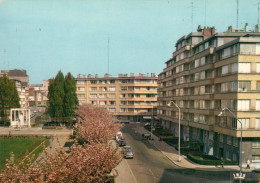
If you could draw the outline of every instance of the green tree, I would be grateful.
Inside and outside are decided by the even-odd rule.
[[[70,121],[71,122],[73,117],[75,116],[75,112],[78,104],[78,101],[76,93],[76,83],[74,77],[70,74],[72,73],[68,73],[65,77],[64,86],[64,93],[63,110],[63,116],[64,116],[66,121]]]
[[[18,108],[20,107],[19,98],[16,86],[14,81],[9,79],[5,74],[4,76],[0,78],[0,104],[1,116],[1,120],[4,121],[4,125],[6,125],[7,119],[8,114],[9,116],[9,112],[10,108]]]
[[[60,122],[62,121],[63,113],[63,109],[64,91],[64,76],[62,72],[60,71],[59,71],[55,78],[50,80],[49,87],[49,91],[48,95],[49,101],[49,112],[53,120],[56,121]]]

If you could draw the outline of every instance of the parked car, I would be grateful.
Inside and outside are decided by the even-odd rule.
[[[125,155],[124,157],[127,158],[133,158],[134,156],[134,154],[132,150],[129,150]]]
[[[123,136],[122,132],[118,131],[120,132],[117,132],[116,137],[116,141],[119,143],[122,138],[123,140]]]
[[[124,146],[122,150],[122,154],[126,154],[130,149],[131,151],[131,147],[129,146]]]
[[[126,140],[125,139],[121,139],[119,142],[120,147],[121,146],[125,146],[126,144]]]

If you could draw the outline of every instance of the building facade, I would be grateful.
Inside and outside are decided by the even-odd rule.
[[[5,74],[10,79],[15,81],[16,86],[20,101],[20,107],[23,108],[29,108],[29,87],[28,89],[29,81],[29,77],[27,74],[26,70],[19,70],[15,69],[13,70],[1,70],[0,77],[1,77]]]
[[[239,160],[239,148],[241,121],[242,125],[242,147],[243,151],[242,162],[244,165],[247,159],[251,160],[253,166],[260,166],[260,73],[260,35],[258,32],[258,27],[254,30],[249,29],[247,24],[244,29],[233,29],[230,26],[227,31],[222,33],[216,33],[214,27],[201,29],[199,26],[197,32],[193,32],[179,39],[176,44],[176,49],[173,53],[172,58],[166,62],[166,68],[159,74],[158,81],[158,116],[163,127],[171,130],[174,135],[178,136],[178,108],[166,105],[171,101],[175,102],[181,109],[181,139],[188,141],[195,141],[203,143],[201,149],[206,154],[211,155],[228,160]],[[224,107],[230,110],[225,110],[222,116],[218,115]]]
[[[44,79],[43,84],[33,84],[29,86],[29,104],[30,106],[43,107],[47,107],[48,103],[48,89],[49,81]]]
[[[130,77],[126,74],[119,74],[118,77],[112,77],[106,73],[103,77],[98,77],[98,75],[93,76],[91,75],[81,77],[80,75],[76,78],[77,96],[78,96],[79,104],[86,103],[103,106],[105,107],[122,121],[141,121],[147,118],[151,117],[152,112],[156,112],[157,92],[157,76],[153,73],[149,75],[139,74],[138,76],[134,76],[134,74],[130,74]]]

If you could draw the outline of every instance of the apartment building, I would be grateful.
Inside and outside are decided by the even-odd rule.
[[[201,149],[206,154],[218,157],[222,157],[227,160],[239,160],[239,145],[241,128],[240,121],[242,124],[242,148],[243,152],[242,159],[244,165],[247,159],[251,160],[253,166],[260,166],[260,67],[260,35],[257,25],[254,30],[248,28],[247,23],[244,29],[233,29],[230,26],[227,31],[222,33],[216,33],[215,27],[205,28],[198,27],[197,32],[193,32],[180,38],[175,45],[176,49],[172,54],[172,58],[166,61],[166,66],[159,75],[158,80],[158,116],[163,127],[171,130],[174,135],[178,136],[178,110],[174,105],[168,106],[169,102],[172,101],[180,107],[181,123],[181,130],[180,134],[181,138],[187,141],[194,141],[201,142]],[[230,109],[224,111],[222,116],[219,115],[223,108]]]
[[[27,74],[26,70],[19,70],[16,69],[12,70],[1,70],[0,77],[2,77],[5,73],[8,78],[15,81],[17,90],[19,96],[20,102],[20,107],[23,108],[29,108],[29,90],[28,86],[29,82],[29,77]]]
[[[104,75],[104,77],[98,77],[98,75],[93,76],[91,75],[81,77],[79,74],[76,79],[77,95],[80,104],[85,103],[90,103],[90,104],[103,106],[105,107],[122,121],[142,121],[151,118],[151,114],[156,111],[157,101],[157,75],[153,74],[140,74],[137,76],[131,73],[129,77],[127,74],[119,74],[118,77],[113,77],[107,74]]]

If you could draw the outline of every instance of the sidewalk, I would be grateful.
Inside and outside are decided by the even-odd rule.
[[[239,171],[240,169],[240,167],[236,165],[230,165],[224,166],[224,169],[222,168],[210,165],[201,165],[190,161],[186,156],[182,155],[181,156],[181,160],[179,163],[178,158],[178,151],[173,147],[169,145],[163,141],[159,141],[159,139],[157,136],[153,135],[153,139],[155,140],[149,140],[150,144],[151,144],[160,151],[170,160],[176,165],[183,168],[199,169],[216,170],[218,171],[223,170],[227,170],[227,169],[231,170],[235,170]],[[146,133],[151,133],[148,131],[143,127],[138,127],[140,128],[136,129],[137,133],[141,134],[139,135]],[[249,172],[252,170],[244,169],[243,167],[243,172]]]

